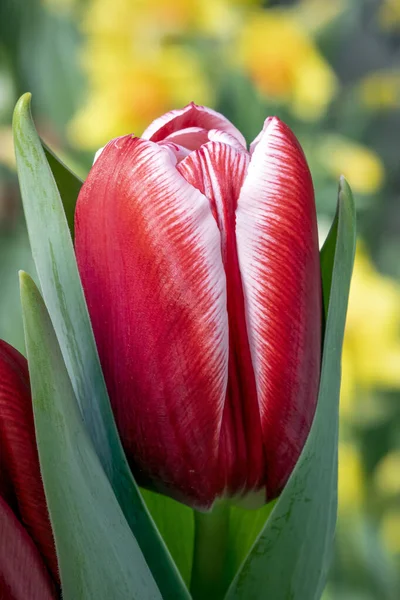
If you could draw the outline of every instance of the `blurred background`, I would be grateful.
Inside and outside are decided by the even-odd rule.
[[[34,273],[18,192],[10,127],[13,107],[20,93],[32,91],[34,118],[43,138],[81,178],[85,178],[95,151],[112,137],[132,131],[139,136],[152,119],[172,108],[180,107],[192,100],[219,109],[239,127],[249,142],[257,135],[267,114],[276,114],[293,128],[306,152],[314,176],[321,240],[326,234],[335,211],[338,175],[344,173],[353,187],[359,218],[359,238],[344,347],[341,409],[340,478],[340,510],[334,559],[324,600],[383,600],[400,598],[400,0],[302,0],[296,1],[222,0],[0,0],[0,336],[23,351],[17,272],[21,268]]]

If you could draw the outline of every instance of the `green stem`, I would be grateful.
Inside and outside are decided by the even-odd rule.
[[[219,600],[223,597],[224,589],[224,572],[228,542],[229,524],[229,504],[220,501],[209,513],[194,512],[195,518],[195,534],[193,564],[191,582],[191,593],[194,600]]]

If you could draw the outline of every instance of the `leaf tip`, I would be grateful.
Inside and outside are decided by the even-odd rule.
[[[355,204],[353,194],[350,186],[346,178],[341,174],[339,181],[339,193],[338,197],[340,203],[341,201],[353,217],[352,218],[355,222],[356,215]]]
[[[15,106],[13,118],[14,129],[16,124],[21,117],[25,117],[30,114],[31,101],[32,95],[29,91],[20,97]]]
[[[342,175],[341,175],[339,179],[339,195],[341,200],[348,200],[352,199],[352,193],[351,188],[346,178]]]
[[[29,287],[29,286],[32,281],[32,280],[29,274],[22,270],[19,270],[18,273],[20,286],[21,290],[26,288]]]
[[[18,273],[19,277],[20,289],[20,294],[22,309],[23,307],[23,314],[31,302],[37,302],[42,300],[40,293],[34,281],[30,275],[21,269]]]

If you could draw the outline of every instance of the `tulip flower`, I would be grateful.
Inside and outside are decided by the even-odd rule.
[[[9,600],[47,600],[59,598],[57,561],[40,472],[35,436],[27,363],[23,356],[5,342],[0,341],[0,597]]]
[[[224,117],[211,109],[193,104],[166,114],[151,124],[140,138],[128,135],[114,139],[101,151],[79,195],[75,217],[77,259],[102,366],[121,439],[138,482],[201,510],[210,509],[217,498],[254,496],[265,502],[279,495],[295,465],[307,437],[315,411],[319,382],[321,346],[321,286],[316,217],[312,179],[302,150],[292,131],[276,117],[266,119],[263,129],[248,150],[242,134]]]

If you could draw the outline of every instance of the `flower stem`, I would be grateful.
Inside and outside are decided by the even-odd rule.
[[[224,589],[224,571],[228,541],[229,525],[229,505],[225,502],[220,502],[208,513],[202,513],[195,511],[195,534],[193,564],[191,582],[191,593],[194,600],[219,600],[223,597]]]

